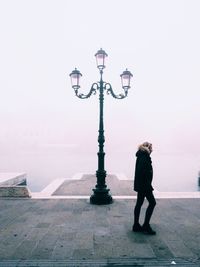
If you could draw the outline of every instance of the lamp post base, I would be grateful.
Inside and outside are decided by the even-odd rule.
[[[110,189],[105,189],[107,188],[102,189],[96,188],[97,189],[93,189],[93,195],[91,195],[90,200],[90,202],[91,204],[102,205],[112,204],[113,202],[112,196],[109,193]]]

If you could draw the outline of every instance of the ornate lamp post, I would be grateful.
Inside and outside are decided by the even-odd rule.
[[[105,60],[107,56],[108,56],[104,50],[100,49],[95,55],[97,64],[97,68],[99,69],[100,73],[100,81],[92,84],[91,88],[88,94],[85,95],[79,92],[80,84],[80,79],[82,75],[79,70],[75,68],[70,75],[71,79],[72,87],[74,89],[76,96],[82,99],[89,98],[92,94],[96,94],[97,91],[99,91],[99,103],[100,107],[99,120],[99,133],[98,138],[99,148],[99,152],[97,153],[98,157],[98,170],[96,171],[97,183],[90,198],[90,204],[112,204],[112,197],[109,192],[111,190],[107,188],[106,181],[106,172],[104,168],[104,158],[105,154],[104,149],[104,144],[105,140],[104,133],[103,111],[104,93],[106,90],[107,94],[111,94],[114,98],[118,99],[122,99],[127,97],[130,86],[130,80],[132,76],[131,72],[126,69],[121,75],[122,88],[124,89],[124,94],[116,95],[113,90],[110,83],[103,82],[103,70],[105,67]]]

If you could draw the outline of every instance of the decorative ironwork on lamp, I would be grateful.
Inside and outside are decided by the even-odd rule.
[[[98,158],[98,168],[96,172],[97,183],[90,198],[90,203],[99,205],[112,203],[113,201],[111,194],[109,193],[110,189],[107,188],[106,181],[106,172],[104,168],[104,157],[105,159],[104,144],[105,140],[104,133],[103,111],[104,91],[108,93],[106,94],[111,94],[114,98],[118,99],[122,99],[128,96],[128,90],[130,87],[130,81],[133,76],[131,72],[126,69],[120,76],[121,77],[122,87],[124,90],[124,94],[115,94],[112,88],[111,84],[103,81],[103,70],[105,67],[105,60],[108,55],[102,48],[95,54],[97,66],[100,72],[100,81],[92,84],[91,88],[88,94],[79,93],[80,83],[80,79],[82,75],[79,70],[75,68],[70,75],[71,79],[72,87],[74,89],[76,96],[82,99],[89,98],[92,94],[96,94],[99,90],[99,105],[100,109],[99,116],[99,130],[98,141],[99,145]]]

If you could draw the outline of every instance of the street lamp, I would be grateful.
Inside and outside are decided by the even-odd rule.
[[[111,190],[107,188],[106,181],[106,172],[104,168],[104,156],[105,158],[104,145],[105,140],[104,133],[103,113],[104,91],[108,93],[106,94],[111,94],[114,98],[118,99],[122,99],[128,96],[128,90],[130,87],[130,81],[132,76],[131,72],[126,69],[121,75],[122,88],[124,89],[124,94],[116,95],[113,90],[110,83],[104,82],[102,77],[103,75],[103,70],[105,67],[105,61],[107,56],[108,56],[104,50],[100,49],[95,55],[96,59],[97,67],[100,73],[100,81],[92,84],[91,88],[88,94],[79,93],[81,75],[80,71],[75,68],[70,75],[71,79],[72,87],[75,91],[75,95],[80,98],[83,99],[89,98],[92,94],[96,94],[97,91],[99,91],[99,105],[100,109],[99,118],[99,134],[98,136],[99,150],[97,154],[98,156],[98,170],[96,171],[97,183],[90,198],[90,204],[96,204],[100,205],[105,204],[111,204],[113,200],[109,192]]]

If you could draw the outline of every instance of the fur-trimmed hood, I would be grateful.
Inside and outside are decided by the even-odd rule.
[[[146,146],[145,147],[142,143],[142,145],[139,145],[138,150],[145,152],[147,152],[149,155],[151,153],[149,148]]]
[[[152,144],[148,142],[144,142],[144,143],[138,146],[138,150],[136,154],[137,157],[138,155],[138,153],[145,152],[149,154],[150,155],[152,151],[151,148]]]

